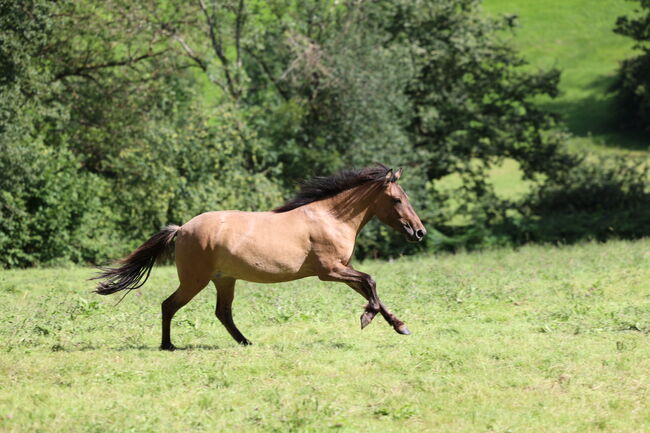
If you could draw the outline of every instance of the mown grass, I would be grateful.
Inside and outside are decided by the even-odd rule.
[[[401,259],[391,262],[367,262],[357,266],[375,276],[383,299],[411,327],[412,336],[399,336],[379,318],[362,332],[357,324],[364,302],[346,286],[309,279],[278,285],[239,284],[234,310],[238,326],[255,344],[250,347],[238,347],[213,316],[214,289],[207,289],[178,314],[173,325],[173,340],[182,350],[173,353],[159,352],[159,304],[177,285],[173,267],[156,268],[148,285],[115,307],[116,299],[93,295],[89,269],[47,269],[0,271],[0,299],[5,311],[0,326],[0,432],[150,431],[357,432],[502,432],[597,431],[642,432],[650,430],[650,240],[564,247],[531,246],[520,249]]]

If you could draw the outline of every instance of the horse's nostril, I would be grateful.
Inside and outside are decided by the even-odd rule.
[[[418,239],[423,238],[425,234],[423,230],[417,230],[416,232],[416,236]]]

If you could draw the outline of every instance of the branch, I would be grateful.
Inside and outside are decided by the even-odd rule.
[[[219,35],[215,31],[216,25],[214,22],[213,17],[209,12],[205,4],[204,0],[199,0],[199,4],[208,25],[208,31],[213,49],[216,54],[225,66],[229,63],[223,52]]]
[[[236,101],[239,99],[240,93],[236,87],[230,72],[229,62],[223,51],[219,34],[218,33],[218,28],[214,20],[214,16],[210,15],[205,4],[204,0],[199,0],[200,7],[205,17],[209,32],[210,40],[214,51],[222,64],[227,83],[228,92]]]
[[[198,57],[185,41],[182,37],[176,34],[173,34],[172,37],[174,39],[179,43],[185,52],[187,56],[195,62],[203,71],[207,72],[207,64],[199,57]]]
[[[286,90],[281,87],[280,83],[281,79],[276,79],[273,74],[269,67],[263,59],[252,51],[247,49],[244,49],[261,67],[267,77],[274,86],[282,98],[286,101],[290,100],[290,95]]]
[[[240,56],[241,52],[240,47],[241,33],[245,20],[245,16],[243,12],[244,8],[244,0],[240,0],[238,6],[237,14],[236,19],[235,36],[236,54],[236,63],[237,67],[241,66]]]
[[[89,65],[85,64],[76,68],[64,70],[57,74],[55,76],[53,81],[57,81],[69,76],[83,76],[87,78],[89,72],[109,68],[136,64],[143,60],[155,57],[160,55],[167,51],[166,49],[158,52],[149,52],[136,57],[130,57],[126,59],[111,61],[103,63],[93,64]]]

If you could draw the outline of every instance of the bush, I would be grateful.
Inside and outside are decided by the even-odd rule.
[[[514,222],[517,243],[532,241],[555,242],[572,242],[588,238],[603,240],[614,237],[632,239],[650,235],[650,166],[643,160],[635,162],[623,157],[602,157],[594,159],[586,159],[576,168],[549,179],[540,185],[521,202],[519,207],[521,218]]]
[[[452,251],[460,249],[479,249],[497,246],[511,246],[534,242],[563,244],[592,239],[602,241],[613,238],[634,239],[650,236],[650,164],[644,159],[632,160],[628,157],[613,156],[589,156],[581,159],[578,165],[570,170],[555,173],[533,187],[532,191],[520,200],[512,202],[494,197],[484,207],[492,209],[491,217],[477,216],[470,225],[437,225],[441,233],[436,233],[431,239],[433,249]]]
[[[107,253],[94,248],[90,240],[96,236],[95,223],[102,220],[99,216],[101,205],[99,198],[104,183],[96,176],[81,172],[79,162],[66,148],[50,149],[35,139],[18,145],[14,143],[0,143],[0,170],[3,174],[0,184],[0,216],[2,220],[0,227],[0,266],[25,266],[56,261],[81,261],[92,260]]]

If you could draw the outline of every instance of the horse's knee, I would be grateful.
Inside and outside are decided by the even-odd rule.
[[[365,310],[366,312],[370,312],[375,314],[379,312],[380,311],[380,307],[378,303],[374,303],[371,301],[366,305]]]

